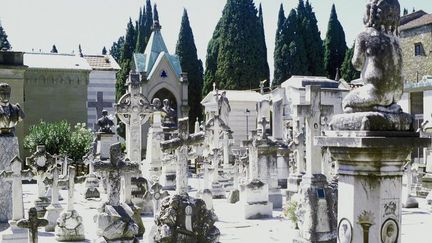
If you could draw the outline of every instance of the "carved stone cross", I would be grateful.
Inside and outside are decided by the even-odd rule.
[[[11,164],[11,171],[4,171],[0,172],[0,179],[3,179],[7,181],[12,181],[13,209],[12,214],[12,220],[8,223],[12,224],[16,224],[16,222],[24,217],[23,211],[24,211],[23,195],[22,186],[22,180],[31,180],[33,177],[33,173],[29,170],[21,171],[23,161],[17,156],[12,159]]]
[[[297,114],[298,117],[304,117],[306,121],[306,174],[311,175],[317,174],[321,174],[321,151],[319,147],[313,145],[313,137],[321,135],[321,116],[327,116],[333,114],[333,106],[329,105],[321,105],[321,95],[320,86],[314,85],[312,86],[306,86],[306,102],[309,104],[303,105],[299,105],[295,106],[294,110],[294,114]]]
[[[162,198],[163,195],[162,195],[161,191],[163,187],[162,185],[157,182],[156,182],[151,186],[150,190],[153,200],[153,211],[155,219],[157,217],[160,206],[160,202]]]
[[[38,228],[46,226],[49,222],[45,219],[39,219],[38,217],[36,208],[33,207],[29,209],[28,214],[28,219],[22,219],[17,222],[17,226],[21,228],[25,228],[29,229],[29,242],[32,243],[37,243],[38,241]]]
[[[141,163],[141,126],[148,120],[149,116],[153,111],[152,107],[147,98],[141,93],[142,83],[138,73],[130,72],[128,83],[128,92],[120,98],[119,102],[115,106],[116,113],[119,118],[126,126],[126,145],[127,157],[132,161]]]
[[[102,115],[102,111],[107,107],[111,108],[113,104],[111,103],[113,102],[108,102],[104,101],[103,96],[103,92],[97,92],[97,100],[95,101],[89,101],[88,103],[88,107],[97,109],[96,110],[97,118],[101,117]]]
[[[94,161],[94,166],[95,172],[105,172],[108,176],[108,201],[109,205],[114,206],[120,206],[121,179],[121,178],[128,174],[138,173],[139,169],[139,164],[128,160],[123,160],[122,156],[121,147],[120,143],[116,143],[111,145],[110,152],[110,162],[98,161]],[[131,186],[130,177],[128,176],[124,180],[126,183],[123,188],[124,197],[125,203],[129,203],[131,200]],[[129,180],[129,184],[127,183]]]
[[[175,150],[176,155],[177,159],[176,178],[176,192],[179,194],[187,192],[188,186],[188,180],[187,176],[188,168],[187,158],[188,154],[188,146],[195,145],[204,141],[204,133],[202,132],[197,133],[189,135],[188,122],[188,118],[183,118],[178,120],[179,137],[167,141],[161,142],[161,147],[163,151],[170,150]]]

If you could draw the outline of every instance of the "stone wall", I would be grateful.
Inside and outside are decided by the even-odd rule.
[[[432,24],[412,29],[401,31],[400,40],[404,61],[403,72],[406,82],[416,82],[422,79],[423,76],[432,74]],[[423,47],[423,54],[418,56],[415,55],[415,44],[421,43]]]

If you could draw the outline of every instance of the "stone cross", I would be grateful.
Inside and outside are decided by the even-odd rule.
[[[96,113],[98,118],[102,116],[102,112],[106,106],[111,108],[113,104],[111,103],[113,102],[108,102],[104,101],[103,94],[103,92],[97,92],[97,100],[95,101],[89,101],[88,103],[88,107],[90,108],[94,108],[96,109]]]
[[[128,160],[123,160],[122,156],[121,147],[120,143],[116,143],[111,145],[110,152],[110,162],[98,161],[94,161],[94,168],[96,172],[103,172],[107,174],[109,183],[108,184],[108,201],[109,205],[114,206],[119,206],[120,204],[121,179],[123,177],[127,174],[135,173],[139,171],[139,163],[131,162]],[[129,184],[127,183],[128,179],[127,178],[123,179],[126,184],[123,189],[125,203],[130,203],[131,199],[131,187],[130,178],[128,175],[129,180]]]
[[[46,175],[46,171],[52,167],[55,163],[55,159],[52,155],[47,152],[45,146],[43,145],[38,145],[36,149],[36,152],[26,159],[26,164],[31,168],[33,173],[37,176],[38,193],[38,197],[41,198],[45,196],[45,187],[43,181]]]
[[[196,133],[189,136],[188,122],[188,118],[183,118],[178,120],[179,137],[167,141],[161,142],[161,147],[163,151],[170,150],[174,150],[177,158],[176,181],[176,192],[179,194],[187,192],[188,186],[188,180],[187,176],[188,170],[188,146],[195,145],[204,141],[205,136],[203,132]]]
[[[45,219],[39,219],[37,213],[37,211],[35,207],[33,207],[29,209],[28,214],[28,219],[21,219],[17,222],[17,226],[21,228],[25,228],[29,229],[29,242],[32,243],[37,243],[38,241],[38,228],[46,226],[49,222]]]
[[[16,155],[11,162],[11,171],[4,171],[0,172],[0,179],[3,179],[7,181],[12,181],[13,208],[11,221],[8,223],[12,224],[16,224],[17,221],[24,218],[24,208],[23,197],[22,184],[22,180],[30,180],[34,177],[30,170],[21,171],[23,161]]]
[[[126,126],[126,146],[127,156],[131,161],[141,163],[141,150],[142,146],[141,141],[141,127],[146,122],[153,110],[148,100],[142,93],[142,83],[138,73],[130,72],[128,83],[128,92],[120,98],[119,102],[115,106],[116,113],[119,118]]]
[[[151,186],[150,190],[151,196],[152,194],[153,208],[153,214],[155,218],[157,217],[160,206],[160,202],[162,198],[162,194],[161,191],[163,187],[162,186],[162,185],[157,182],[156,182]]]
[[[322,174],[321,155],[321,150],[319,146],[314,146],[313,142],[314,136],[321,136],[321,116],[327,116],[333,114],[333,106],[321,104],[321,90],[320,86],[314,85],[312,86],[306,86],[306,105],[298,105],[294,108],[295,114],[299,117],[305,117],[306,123],[306,174],[311,175],[318,174]]]
[[[70,211],[74,210],[74,192],[75,180],[76,170],[74,166],[69,166],[68,175],[69,173],[68,188],[68,199],[67,210]]]

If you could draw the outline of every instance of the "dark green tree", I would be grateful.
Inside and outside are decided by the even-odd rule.
[[[50,53],[58,53],[58,51],[55,45],[53,45],[51,50]]]
[[[324,44],[324,64],[326,73],[328,78],[334,79],[336,74],[336,69],[341,67],[345,57],[345,53],[347,48],[345,38],[345,34],[343,28],[338,19],[336,11],[335,5],[333,4],[328,25],[326,37]]]
[[[101,53],[103,54],[101,55],[107,55],[107,50],[105,46],[104,46]]]
[[[203,69],[201,60],[198,59],[196,45],[195,45],[193,33],[190,24],[187,12],[188,11],[184,10],[180,29],[179,36],[176,47],[176,55],[178,55],[182,69],[182,71],[187,73],[189,82],[188,85],[188,104],[190,109],[189,112],[189,118],[190,127],[192,127],[195,122],[196,118],[202,120],[201,102],[202,96],[201,94],[203,85]]]
[[[270,75],[269,66],[267,60],[267,50],[265,38],[265,32],[264,27],[263,14],[262,5],[260,4],[259,6],[258,15],[260,27],[259,30],[259,34],[258,39],[259,37],[259,42],[260,52],[258,56],[261,59],[257,62],[264,64],[260,67],[260,73],[262,73],[267,81],[269,81],[264,85],[269,86],[270,82]]]
[[[283,55],[282,51],[284,44],[282,32],[283,32],[284,24],[286,20],[282,3],[280,6],[278,17],[277,28],[275,40],[274,61],[274,78],[272,84],[274,86],[281,84],[284,80],[283,79],[284,75],[283,74],[286,67],[285,66],[285,60],[283,59]]]
[[[153,22],[152,4],[151,4],[150,0],[147,0],[146,3],[146,12],[144,18],[145,16],[145,26],[146,32],[145,30],[146,36],[146,43],[147,43],[150,37],[152,32]]]
[[[206,94],[211,90],[212,83],[215,81],[220,89],[249,89],[258,87],[261,80],[268,79],[268,71],[263,71],[266,65],[265,59],[260,57],[263,49],[260,35],[257,35],[257,30],[261,30],[261,25],[256,7],[252,0],[228,0],[224,8],[221,18],[218,23],[208,46],[205,79],[203,93]]]
[[[116,100],[118,101],[121,97],[126,92],[126,88],[125,84],[129,73],[131,69],[131,62],[134,49],[136,43],[135,36],[135,28],[131,19],[130,18],[128,23],[126,32],[124,45],[121,49],[120,61],[119,61],[121,68],[117,75],[116,90]]]
[[[153,17],[154,21],[158,21],[159,23],[159,16],[157,8],[157,6],[158,5],[154,4],[153,11]]]
[[[324,52],[323,43],[320,32],[318,28],[317,21],[315,14],[309,0],[307,0],[305,7],[305,17],[302,23],[302,38],[305,48],[307,60],[306,64],[307,66],[307,73],[304,74],[317,76],[321,76],[325,74],[324,65]]]
[[[352,47],[347,50],[345,56],[344,61],[341,67],[341,75],[344,80],[348,82],[352,82],[351,81],[359,78],[360,76],[360,72],[355,69],[352,64],[352,60],[354,52],[354,44]]]
[[[121,52],[121,48],[122,50],[125,40],[123,36],[116,41],[118,42],[113,42],[113,43],[110,50],[110,55],[112,55],[114,59],[118,62],[120,62]]]
[[[1,24],[0,25],[0,50],[6,49],[4,50],[10,50],[11,48],[11,46],[8,40],[8,37],[6,33]]]
[[[403,16],[407,15],[408,13],[408,9],[404,8],[403,11]]]
[[[136,43],[135,52],[140,53],[144,53],[147,41],[147,37],[146,18],[146,12],[145,7],[144,9],[140,9],[139,19],[138,21],[137,34],[136,32],[137,38]]]

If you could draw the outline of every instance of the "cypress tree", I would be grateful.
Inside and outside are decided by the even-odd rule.
[[[145,27],[146,39],[145,43],[147,43],[151,35],[152,31],[153,23],[153,19],[152,6],[150,0],[147,0],[146,2],[146,6],[145,23]]]
[[[304,42],[306,53],[307,61],[306,63],[308,72],[306,73],[310,75],[321,76],[325,74],[324,65],[324,51],[323,44],[317,24],[318,22],[309,0],[307,0],[305,7],[305,19],[303,22],[303,27],[302,38]]]
[[[259,40],[260,54],[259,52],[258,58],[260,58],[259,63],[263,64],[260,67],[260,73],[264,75],[265,79],[265,80],[269,81],[264,85],[269,86],[270,82],[270,75],[269,66],[267,60],[267,50],[265,38],[265,34],[263,16],[262,6],[260,3],[259,7],[258,16],[260,26],[259,31],[259,37],[258,35]]]
[[[281,4],[279,9],[277,26],[277,30],[275,40],[274,61],[274,78],[271,86],[275,86],[280,84],[284,81],[283,78],[284,68],[285,70],[284,64],[285,60],[283,59],[283,55],[282,50],[284,43],[282,36],[283,28],[284,28],[284,24],[286,20],[283,5]]]
[[[1,24],[0,22],[0,50],[6,49],[4,50],[10,50],[11,48],[11,46],[8,40],[8,37],[6,33]]]
[[[352,60],[354,52],[354,43],[353,46],[347,50],[345,56],[344,61],[341,68],[341,73],[342,77],[345,81],[350,82],[353,80],[358,79],[360,76],[360,72],[355,69],[352,64]]]
[[[105,46],[104,46],[101,53],[103,54],[101,55],[107,55],[107,50]]]
[[[198,59],[196,46],[194,40],[193,34],[186,9],[184,9],[179,36],[176,47],[176,55],[178,55],[182,69],[182,71],[188,73],[188,78],[189,82],[188,89],[188,104],[190,108],[189,113],[189,121],[191,128],[195,122],[196,118],[202,119],[201,105],[200,103],[202,98],[201,94],[203,85],[203,73],[202,62]]]
[[[157,8],[157,6],[158,5],[154,4],[153,11],[153,17],[154,21],[158,21],[159,23],[159,16]]]
[[[335,78],[337,68],[340,68],[344,60],[347,47],[346,48],[345,34],[342,26],[338,20],[335,5],[333,4],[329,21],[328,26],[326,37],[324,44],[324,50],[325,48],[324,57],[324,64],[327,77],[332,79]]]
[[[258,87],[260,81],[268,78],[268,72],[263,71],[266,64],[261,57],[262,45],[259,35],[255,31],[260,29],[261,25],[257,14],[257,10],[252,0],[228,0],[224,8],[222,16],[218,23],[208,47],[205,79],[203,92],[206,94],[210,91],[213,82],[218,82],[219,89],[249,89]]]
[[[143,53],[145,49],[146,43],[146,37],[147,35],[146,30],[146,26],[145,17],[146,13],[145,8],[144,9],[140,9],[140,13],[138,23],[137,31],[137,35],[136,39],[137,39],[135,48],[135,52],[139,53]]]
[[[288,47],[288,52],[287,65],[286,63],[288,78],[294,75],[307,75],[307,63],[306,48],[304,44],[301,27],[299,17],[304,15],[303,10],[297,11],[301,13],[299,16],[294,9],[292,10],[289,15],[286,22],[286,27],[287,31],[284,35],[285,42]]]
[[[403,11],[403,16],[407,15],[408,13],[408,9],[404,8]]]
[[[123,36],[116,41],[118,42],[113,42],[113,43],[110,50],[110,56],[111,54],[118,64],[120,62],[121,50],[123,47],[125,40]]]
[[[128,23],[126,32],[124,45],[121,49],[120,61],[121,69],[117,76],[116,89],[116,100],[118,101],[121,97],[126,91],[125,84],[129,73],[131,69],[131,62],[134,49],[136,41],[135,38],[135,31],[136,31],[131,19],[130,18]]]
[[[50,53],[58,53],[58,51],[55,45],[53,45],[51,50]]]

